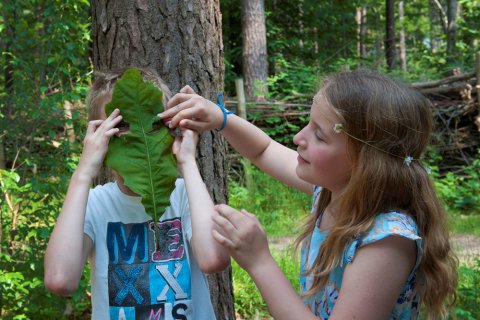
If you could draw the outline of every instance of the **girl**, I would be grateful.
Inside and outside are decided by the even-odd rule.
[[[385,76],[364,70],[340,73],[327,79],[313,100],[310,122],[293,138],[298,150],[291,150],[272,140],[258,128],[194,93],[192,89],[186,87],[169,101],[166,112],[159,114],[171,128],[179,126],[199,131],[220,128],[223,135],[235,149],[261,169],[278,180],[313,196],[313,207],[305,229],[296,242],[301,245],[301,299],[295,292],[271,256],[263,229],[254,215],[223,205],[217,206],[218,215],[213,218],[222,233],[213,231],[214,238],[228,250],[242,268],[251,275],[275,319],[417,319],[421,303],[425,306],[430,320],[446,317],[446,302],[454,302],[457,282],[456,261],[450,248],[445,213],[436,196],[433,185],[420,159],[427,146],[432,129],[432,119],[429,102],[421,93]]]

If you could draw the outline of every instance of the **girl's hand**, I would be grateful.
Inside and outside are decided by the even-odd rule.
[[[191,130],[186,129],[180,131],[180,135],[176,136],[172,149],[177,159],[177,163],[181,171],[183,165],[190,163],[195,163],[196,148],[199,138],[198,133]]]
[[[111,137],[119,132],[119,129],[114,127],[122,120],[119,109],[115,109],[105,120],[94,120],[89,122],[84,140],[84,145],[80,161],[76,171],[79,173],[84,175],[93,180],[97,175],[100,169],[108,149],[108,144]]]
[[[158,115],[165,123],[171,129],[179,127],[193,130],[199,132],[220,128],[223,123],[223,114],[221,109],[212,102],[196,94],[192,88],[188,86],[185,86],[167,103],[166,110]]]
[[[250,273],[254,267],[260,265],[265,261],[272,259],[269,249],[267,239],[263,228],[255,215],[251,214],[244,210],[238,211],[227,205],[217,205],[215,208],[218,213],[213,219],[221,233],[213,229],[213,237],[228,250],[231,255],[243,269]]]

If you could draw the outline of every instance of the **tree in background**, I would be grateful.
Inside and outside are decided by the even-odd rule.
[[[458,0],[447,0],[447,28],[446,32],[447,38],[447,59],[451,64],[455,58],[454,56],[456,52],[457,25],[458,4]]]
[[[188,84],[200,95],[216,99],[216,93],[222,90],[224,69],[223,60],[223,48],[221,35],[222,25],[218,0],[197,0],[186,2],[167,2],[150,0],[134,2],[125,0],[121,1],[96,0],[91,2],[92,10],[93,63],[95,70],[104,70],[132,66],[153,68],[165,80],[173,92],[178,92],[183,86]],[[215,203],[227,203],[225,154],[226,148],[224,141],[215,131],[203,133],[199,144],[198,163],[204,180]],[[226,271],[208,276],[212,302],[218,319],[234,319],[233,291],[230,266]]]
[[[404,2],[405,1],[401,0],[398,3],[398,17],[400,24],[399,38],[400,56],[400,64],[402,71],[406,72],[407,70],[407,64],[406,45],[405,40],[404,13]]]
[[[395,66],[395,58],[396,54],[395,53],[396,49],[395,42],[395,0],[386,0],[386,23],[385,50],[386,61],[388,70],[392,71]]]
[[[268,73],[267,49],[264,0],[242,0],[242,25],[243,47],[243,72],[245,79],[245,87],[247,96],[258,99],[265,95],[268,90],[266,84]]]

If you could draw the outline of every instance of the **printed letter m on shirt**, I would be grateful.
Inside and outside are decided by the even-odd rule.
[[[139,262],[146,262],[148,258],[148,254],[147,223],[122,224],[121,222],[109,222],[107,229],[107,246],[109,254],[109,259],[110,263],[118,264],[120,262],[128,264],[134,263],[136,254]],[[118,260],[121,256],[121,261]]]

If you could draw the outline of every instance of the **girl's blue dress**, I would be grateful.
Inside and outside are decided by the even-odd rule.
[[[354,239],[349,244],[345,249],[342,261],[340,265],[336,267],[330,275],[330,279],[328,285],[320,290],[317,294],[309,298],[305,298],[305,303],[315,315],[324,319],[328,319],[339,295],[341,288],[344,270],[348,263],[352,262],[355,256],[356,250],[361,247],[392,235],[401,236],[415,241],[417,245],[417,257],[415,266],[409,275],[405,283],[394,307],[388,319],[394,320],[417,319],[419,311],[419,294],[414,291],[415,286],[418,280],[417,270],[421,260],[422,254],[422,240],[418,234],[418,229],[416,224],[412,217],[403,213],[393,211],[379,214],[376,218],[374,224],[368,231]],[[327,230],[321,231],[319,228],[321,217],[320,216],[308,244],[304,243],[301,252],[301,274],[305,273],[307,269],[315,259],[318,254],[318,250],[328,234]],[[300,281],[301,294],[305,293],[311,287],[312,281],[311,277],[307,277],[301,276]],[[321,190],[317,185],[314,190],[312,213],[316,212],[316,207]]]

